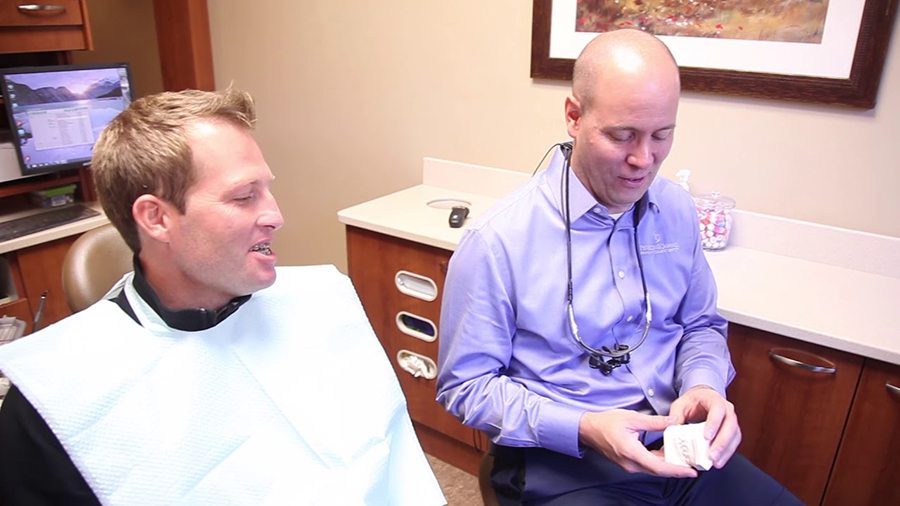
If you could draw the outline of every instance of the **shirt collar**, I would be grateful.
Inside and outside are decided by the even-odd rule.
[[[202,308],[178,310],[173,310],[165,306],[159,299],[155,291],[146,280],[137,255],[133,259],[134,273],[133,286],[138,294],[163,320],[167,325],[178,330],[187,331],[200,331],[214,327],[231,315],[243,304],[250,299],[251,295],[247,295],[236,297],[217,310],[213,311]]]
[[[608,209],[593,196],[565,162],[565,158],[560,148],[556,148],[546,171],[546,179],[559,209],[562,214],[564,203],[560,190],[563,179],[563,170],[569,170],[569,206],[571,221],[575,222],[584,215],[596,208],[602,209],[608,218]],[[659,213],[658,198],[658,174],[647,192],[646,206],[654,213]],[[631,215],[634,206],[622,216]]]

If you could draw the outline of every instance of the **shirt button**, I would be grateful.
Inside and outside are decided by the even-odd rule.
[[[627,322],[631,322],[634,318],[632,315],[628,315],[630,316],[627,316],[626,320]]]
[[[624,279],[625,275],[624,271],[619,270],[617,274],[620,279]]]
[[[598,208],[594,207],[596,208],[592,209],[593,212],[598,215],[602,214],[602,210]]]
[[[647,391],[647,393],[649,397],[653,397],[655,394],[655,392],[653,388],[649,388]]]

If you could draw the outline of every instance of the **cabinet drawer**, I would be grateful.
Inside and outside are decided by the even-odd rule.
[[[82,7],[80,0],[56,0],[31,2],[18,0],[19,1],[5,1],[0,4],[0,27],[22,27],[79,25],[83,24]]]
[[[435,401],[436,393],[435,379],[416,377],[399,365],[397,354],[403,349],[437,362],[438,340],[427,341],[404,332],[397,324],[397,314],[402,313],[418,316],[435,324],[435,335],[439,330],[440,304],[447,264],[452,252],[353,227],[347,226],[347,241],[349,272],[374,330],[393,365],[408,402],[410,415],[413,420],[437,432],[475,448],[480,447],[479,433],[463,425]],[[433,298],[411,295],[397,284],[397,273],[408,273],[423,279],[425,284],[433,283],[433,287],[420,290],[426,292],[433,289]]]
[[[443,408],[435,399],[436,395],[435,380],[414,377],[409,373],[398,367],[396,359],[396,353],[390,354],[396,373],[407,400],[409,414],[413,421],[424,425],[444,435],[473,447],[477,447],[476,441],[477,433],[474,429],[465,426]]]
[[[447,265],[451,252],[353,227],[347,226],[347,242],[349,274],[361,299],[367,314],[380,339],[387,338],[387,332],[397,329],[396,318],[398,312],[403,311],[426,318],[439,326],[440,302]],[[400,272],[416,275],[433,283],[434,299],[430,300],[403,293],[395,281]]]
[[[819,504],[822,499],[862,367],[862,359],[857,356],[731,323],[729,327],[729,345],[737,375],[728,390],[729,400],[734,403],[743,436],[739,451],[759,467],[783,484],[806,504]]]
[[[36,2],[25,2],[20,0],[0,2],[0,53],[22,53],[64,51],[92,49],[92,42],[87,13],[84,2],[76,0],[58,0],[46,3]],[[34,6],[39,10],[23,11],[20,6]]]
[[[900,435],[900,366],[867,359],[859,385],[823,505],[834,506],[850,504],[875,506],[900,503]]]

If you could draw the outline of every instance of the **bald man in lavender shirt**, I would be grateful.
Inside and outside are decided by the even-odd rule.
[[[724,392],[734,374],[726,339],[727,323],[716,310],[716,284],[700,245],[696,214],[690,195],[674,183],[655,176],[673,144],[680,88],[678,66],[663,42],[638,30],[621,30],[597,36],[575,62],[572,95],[565,100],[565,119],[571,142],[557,145],[548,168],[497,204],[470,226],[452,257],[445,285],[441,318],[438,401],[466,424],[489,433],[494,443],[493,486],[502,504],[584,505],[611,504],[801,504],[786,489],[735,452],[742,438],[737,417]],[[666,462],[661,451],[662,431],[671,425],[704,422],[712,467],[708,472]]]

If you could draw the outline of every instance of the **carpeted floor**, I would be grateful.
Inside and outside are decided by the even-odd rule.
[[[428,459],[442,489],[449,506],[483,506],[483,502],[481,496],[478,485],[477,477],[463,471],[432,456],[428,455]]]

